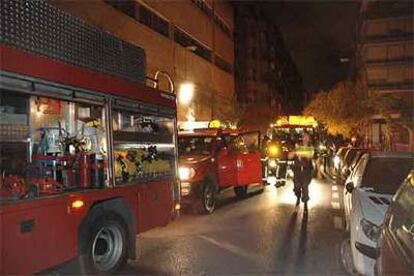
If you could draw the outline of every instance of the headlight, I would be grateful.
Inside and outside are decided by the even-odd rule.
[[[270,145],[268,149],[269,155],[272,156],[276,156],[278,155],[280,150],[278,146],[276,145]]]
[[[365,219],[361,219],[360,224],[362,229],[364,233],[371,241],[376,242],[377,242],[380,232],[380,227],[369,221]]]
[[[184,181],[187,180],[191,179],[195,174],[195,170],[193,168],[185,167],[179,167],[179,176],[180,180]]]
[[[275,159],[270,159],[268,163],[269,167],[273,168],[277,167],[277,163]]]
[[[340,160],[341,159],[337,156],[336,155],[333,159],[334,164],[335,168],[339,168]]]

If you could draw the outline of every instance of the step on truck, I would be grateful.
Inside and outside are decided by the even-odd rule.
[[[78,259],[82,273],[97,274],[116,272],[127,260],[136,258],[136,234],[166,224],[175,217],[179,191],[176,176],[176,102],[174,94],[157,90],[145,85],[145,54],[143,50],[62,11],[45,1],[1,1],[0,48],[0,216],[0,275],[27,274],[37,273],[72,259]]]

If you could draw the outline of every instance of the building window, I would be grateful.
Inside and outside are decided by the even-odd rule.
[[[214,21],[217,26],[218,26],[221,31],[231,38],[232,37],[232,33],[230,29],[219,16],[215,14],[214,17]]]
[[[387,26],[385,21],[381,21],[379,22],[368,22],[367,24],[367,28],[366,30],[367,36],[372,36],[385,35],[387,31]]]
[[[378,46],[380,47],[368,47],[366,50],[367,59],[370,60],[385,60],[387,57],[387,48],[383,46]]]
[[[226,61],[222,58],[216,55],[215,58],[215,65],[226,72],[232,75],[233,69],[232,65],[228,62]]]
[[[377,81],[385,81],[387,78],[387,68],[385,67],[380,66],[378,67],[371,67],[367,69],[368,79],[370,81],[376,82]]]
[[[404,57],[404,49],[403,45],[390,45],[392,46],[388,46],[388,59],[392,59],[390,60],[396,59],[400,59]]]
[[[135,19],[135,12],[136,4],[134,0],[105,0],[106,3],[110,5],[114,8],[127,15],[130,17]]]
[[[157,32],[167,37],[169,36],[169,25],[168,21],[165,20],[147,8],[142,5],[139,5],[138,14],[138,21],[143,24]]]
[[[213,13],[212,8],[208,5],[206,4],[204,0],[192,0],[193,3],[206,15],[210,17],[211,17]]]
[[[404,47],[404,56],[407,58],[412,58],[414,53],[414,44],[410,43],[406,43]]]
[[[411,82],[413,81],[414,72],[414,68],[411,66],[406,66],[405,71],[405,80],[407,80]]]
[[[252,58],[256,58],[256,47],[252,47],[254,48],[251,48],[251,56]]]
[[[192,0],[193,4],[194,4],[207,16],[214,19],[214,23],[218,26],[221,31],[231,38],[232,38],[233,35],[231,30],[225,22],[216,14],[214,14],[212,7],[209,5],[203,0]]]
[[[403,81],[405,77],[404,75],[405,71],[405,67],[401,66],[392,66],[394,67],[389,67],[388,72],[388,81],[393,83],[397,82],[401,82]]]
[[[174,34],[174,38],[175,42],[176,42],[182,46],[187,48],[192,47],[196,50],[192,51],[197,55],[208,61],[211,61],[211,57],[212,55],[211,50],[210,50],[194,39],[189,35],[183,31],[176,27],[175,26]]]
[[[388,31],[391,33],[401,33],[405,31],[405,20],[403,19],[397,19],[389,21],[388,26]]]

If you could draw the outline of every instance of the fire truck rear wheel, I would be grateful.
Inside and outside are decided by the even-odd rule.
[[[206,180],[203,187],[202,199],[202,204],[203,210],[201,211],[205,214],[209,214],[213,212],[215,208],[216,202],[216,196],[217,194],[215,185],[210,180]]]
[[[234,191],[237,197],[238,198],[242,198],[246,196],[247,195],[247,191],[248,187],[246,186],[236,186],[235,188],[234,186]]]
[[[115,272],[121,268],[126,263],[128,250],[127,228],[124,222],[118,216],[110,214],[110,215],[101,216],[91,222],[88,234],[87,244],[84,251],[80,255],[79,259],[81,272],[85,274],[110,274]]]

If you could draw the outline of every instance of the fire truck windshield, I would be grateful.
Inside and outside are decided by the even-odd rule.
[[[203,136],[205,137],[180,137],[178,142],[179,146],[179,154],[181,155],[198,154],[207,155],[211,154],[212,150],[212,146],[214,138],[212,137],[207,137]]]
[[[274,140],[284,143],[288,145],[293,146],[297,143],[301,141],[301,138],[304,131],[308,132],[312,137],[314,134],[314,129],[310,127],[309,128],[299,127],[274,127],[276,128],[272,128],[272,131],[270,135],[271,139]]]

